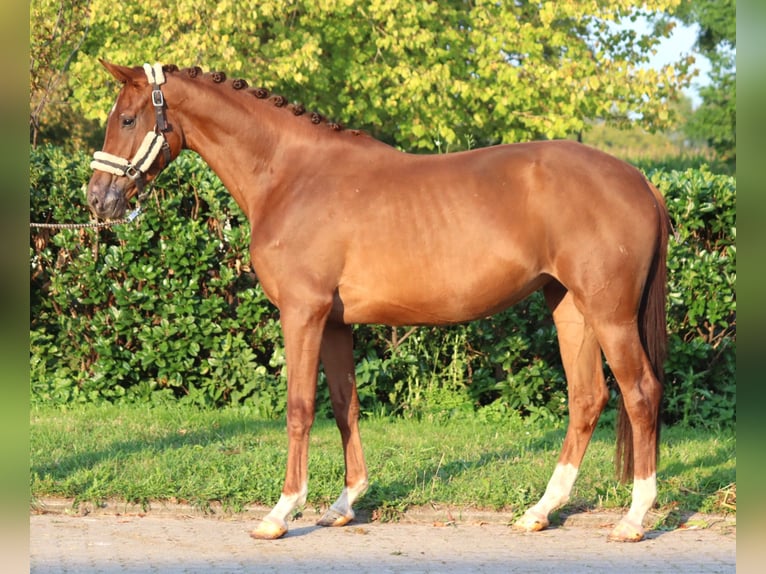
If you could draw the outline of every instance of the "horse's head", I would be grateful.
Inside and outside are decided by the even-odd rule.
[[[161,66],[127,67],[119,66],[100,60],[102,64],[123,86],[108,117],[103,151],[95,153],[91,167],[95,170],[88,184],[87,198],[91,211],[100,218],[111,219],[122,217],[127,209],[129,199],[141,192],[144,186],[154,179],[181,151],[183,137],[167,116],[167,109],[162,91],[162,84],[166,81]]]

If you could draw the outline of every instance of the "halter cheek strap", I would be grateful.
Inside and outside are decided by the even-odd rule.
[[[152,86],[152,102],[155,112],[156,124],[154,130],[147,133],[131,161],[102,151],[94,152],[94,158],[90,165],[91,169],[98,170],[120,176],[126,176],[135,181],[141,186],[144,173],[149,169],[161,151],[164,152],[166,166],[171,160],[169,145],[163,134],[168,130],[167,120],[165,116],[165,103],[163,94],[160,87],[165,81],[164,73],[160,64],[156,63],[152,66],[145,62],[143,68],[149,82]]]

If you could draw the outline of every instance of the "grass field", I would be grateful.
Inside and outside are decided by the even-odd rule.
[[[78,503],[115,500],[148,505],[153,501],[184,502],[205,510],[214,502],[236,512],[251,504],[273,505],[279,497],[286,460],[285,422],[252,420],[245,408],[203,411],[179,406],[81,405],[65,409],[33,406],[30,415],[30,485],[32,500],[47,497],[67,497]],[[541,496],[558,456],[565,429],[562,425],[527,424],[518,418],[499,424],[488,424],[475,414],[445,421],[365,419],[361,427],[371,486],[355,507],[368,510],[382,520],[394,520],[409,507],[432,504],[447,505],[451,508],[502,510],[511,516],[522,512]],[[736,511],[736,436],[731,430],[714,433],[676,427],[663,429],[657,507],[668,522],[680,512],[727,513]],[[568,509],[615,509],[629,506],[631,486],[617,483],[613,472],[614,430],[599,427],[585,458]],[[322,420],[316,422],[311,436],[309,496],[307,506],[319,509],[333,502],[343,486],[343,461],[339,435],[332,421]]]

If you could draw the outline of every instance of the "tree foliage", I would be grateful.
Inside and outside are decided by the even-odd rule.
[[[736,155],[736,0],[684,0],[673,14],[686,24],[696,24],[700,27],[695,47],[711,62],[710,83],[699,90],[702,103],[687,126],[687,131],[690,136],[703,138],[721,155],[722,159],[735,163]]]
[[[536,2],[373,0],[361,3],[350,0],[185,0],[164,4],[144,0],[119,4],[103,0],[90,0],[86,18],[76,24],[89,30],[73,61],[69,78],[73,106],[86,117],[103,121],[115,96],[115,88],[97,62],[97,57],[127,65],[158,61],[220,70],[260,83],[344,123],[373,132],[378,137],[410,150],[456,149],[465,146],[466,137],[479,144],[568,136],[585,129],[587,119],[602,118],[612,122],[625,122],[630,114],[640,114],[647,129],[662,129],[672,121],[667,106],[689,82],[689,59],[653,71],[640,67],[660,38],[653,34],[644,36],[610,25],[620,19],[672,9],[680,0],[649,0],[639,12],[626,0],[590,0],[578,2]],[[33,12],[33,20],[44,18],[58,3],[51,0],[34,0],[42,9]]]
[[[62,141],[74,140],[75,144],[88,139],[87,131],[98,131],[96,122],[83,122],[72,108],[70,100],[72,93],[67,81],[69,67],[79,51],[89,32],[89,2],[74,2],[70,0],[34,0],[30,7],[31,34],[30,41],[30,141],[35,146],[39,140]]]

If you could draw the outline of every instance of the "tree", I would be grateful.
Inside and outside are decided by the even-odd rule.
[[[71,94],[67,81],[69,66],[74,59],[88,34],[88,12],[90,2],[78,2],[71,0],[34,0],[30,7],[30,138],[32,145],[36,145],[39,139],[51,139],[58,140],[87,138],[81,118],[75,116],[69,101]]]
[[[709,59],[711,64],[710,80],[711,84],[700,89],[701,105],[695,112],[687,127],[687,132],[691,137],[702,138],[719,153],[722,159],[735,164],[736,156],[736,0],[684,0],[678,7],[674,15],[684,23],[700,25],[695,48]]]
[[[69,80],[73,95],[72,104],[86,117],[103,121],[115,96],[114,85],[98,64],[97,56],[126,65],[158,61],[220,70],[263,85],[343,123],[370,131],[380,138],[409,150],[458,149],[470,141],[479,145],[539,138],[565,137],[586,128],[586,119],[600,117],[617,124],[638,113],[647,129],[662,129],[672,121],[667,107],[690,82],[688,58],[657,71],[639,68],[660,38],[619,29],[609,24],[635,14],[634,3],[623,0],[591,0],[579,2],[536,2],[373,0],[363,3],[352,0],[185,0],[167,4],[142,1],[118,4],[104,0],[90,0],[89,33],[72,64]],[[672,9],[680,0],[649,0],[641,13],[651,15]]]

